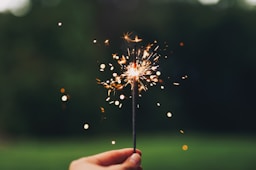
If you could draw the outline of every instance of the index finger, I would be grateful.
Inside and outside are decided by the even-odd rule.
[[[119,164],[123,162],[134,153],[132,148],[126,148],[124,149],[114,150],[105,152],[92,156],[85,158],[88,162],[94,163],[98,165],[105,166],[113,165],[115,164]],[[140,150],[136,150],[136,154],[137,153],[141,155],[141,151]]]

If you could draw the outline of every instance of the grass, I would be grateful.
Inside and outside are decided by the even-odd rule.
[[[202,135],[190,135],[182,134],[178,135],[168,134],[158,134],[154,133],[149,135],[143,134],[138,134],[138,148],[142,150],[143,154],[143,168],[146,170],[155,170],[159,169],[164,170],[217,170],[226,170],[230,169],[235,170],[252,170],[256,169],[255,159],[256,157],[256,137],[244,136],[214,135],[210,136]],[[26,139],[13,141],[6,143],[0,143],[0,170],[19,170],[23,169],[30,170],[61,170],[68,169],[70,161],[80,157],[98,153],[103,151],[121,148],[130,147],[132,142],[130,136],[122,135],[107,135],[103,137],[88,137],[82,138],[56,139],[30,140]],[[183,144],[188,144],[188,150],[186,151],[182,150],[181,148]],[[110,144],[112,140],[116,141],[115,145]]]

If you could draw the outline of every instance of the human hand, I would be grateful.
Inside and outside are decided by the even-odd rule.
[[[128,148],[126,149],[114,150],[105,152],[95,155],[87,157],[84,157],[77,160],[72,161],[70,165],[69,170],[142,170],[141,163],[141,151],[137,150],[136,149],[136,153],[133,153],[133,149],[132,148]]]

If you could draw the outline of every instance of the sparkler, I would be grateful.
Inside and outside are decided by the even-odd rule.
[[[161,56],[158,52],[159,47],[156,42],[149,44],[145,46],[138,46],[143,41],[137,36],[132,37],[132,33],[124,34],[123,38],[130,46],[126,49],[126,53],[121,55],[115,54],[112,55],[114,60],[118,63],[118,70],[113,66],[115,65],[111,63],[105,64],[100,64],[100,71],[104,72],[108,66],[113,76],[109,79],[104,81],[97,79],[97,83],[103,85],[107,90],[107,96],[106,101],[110,104],[114,104],[122,108],[122,104],[121,100],[123,100],[127,97],[123,94],[119,94],[119,99],[113,100],[112,98],[117,95],[117,93],[121,91],[126,87],[130,87],[132,92],[130,98],[132,98],[132,126],[133,144],[134,152],[136,152],[136,111],[138,107],[137,99],[142,91],[147,91],[149,87],[154,86],[162,81],[158,77],[162,74],[159,70],[159,59]]]

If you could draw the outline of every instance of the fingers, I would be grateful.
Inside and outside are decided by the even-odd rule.
[[[141,156],[137,153],[135,153],[131,155],[122,165],[125,169],[135,169],[137,170],[138,166],[139,168],[141,164]]]
[[[86,169],[103,170],[142,170],[141,165],[141,152],[140,150],[136,150],[137,153],[134,153],[132,148],[128,148],[126,149],[114,150],[87,157],[81,158],[72,162],[70,165],[69,170],[82,170]]]
[[[121,164],[120,164],[113,165],[107,168],[110,170],[142,170],[141,163],[141,158],[140,154],[136,153],[134,153],[129,157]]]
[[[128,157],[130,157],[133,153],[133,149],[131,148],[125,148],[127,149],[114,150],[105,152],[92,156],[86,158],[88,162],[89,162],[102,166],[107,166],[116,164],[120,164],[126,161]],[[141,151],[140,150],[136,150],[136,152],[139,154],[137,155],[141,155]],[[136,159],[135,157],[134,159]]]

